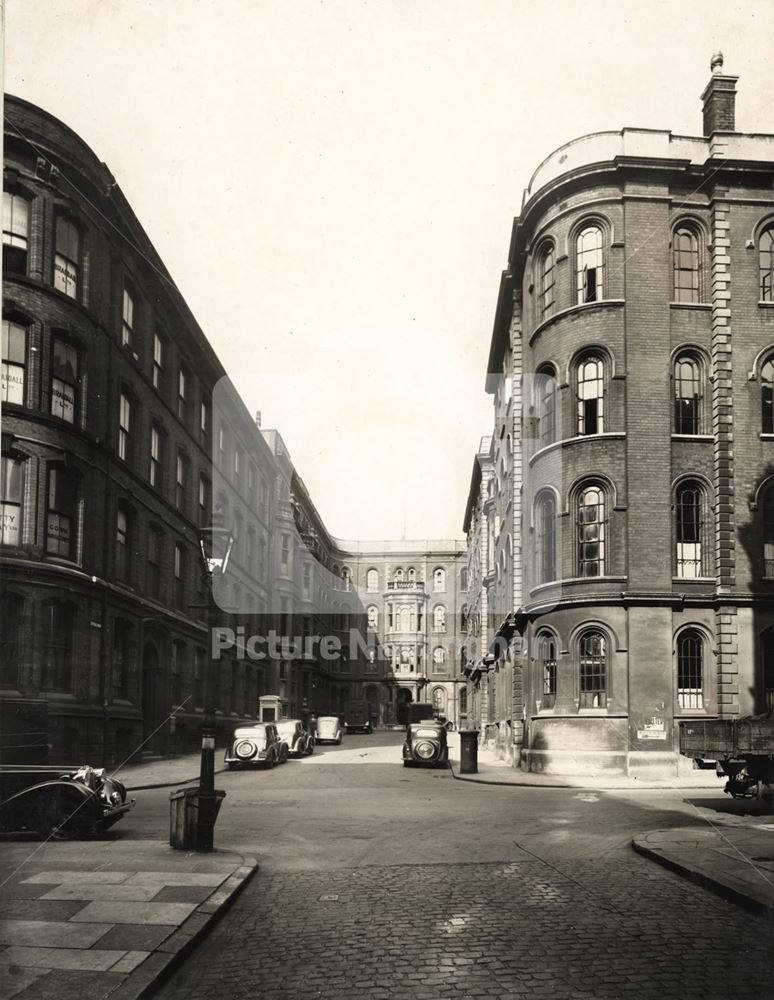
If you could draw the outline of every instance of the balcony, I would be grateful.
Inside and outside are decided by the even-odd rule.
[[[418,591],[423,592],[425,585],[423,581],[389,581],[387,584],[387,590],[403,592]]]

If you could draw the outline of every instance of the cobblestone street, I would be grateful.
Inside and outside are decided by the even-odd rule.
[[[193,960],[161,994],[169,1000],[196,998],[269,997],[291,1000],[301,997],[421,1000],[425,998],[622,998],[765,998],[771,996],[771,956],[774,945],[774,927],[634,856],[611,867],[602,863],[555,867],[528,855],[513,863],[381,867],[257,878]]]
[[[421,1000],[435,998],[630,997],[646,1000],[702,998],[770,999],[774,926],[633,853],[630,843],[632,833],[668,823],[687,826],[707,825],[681,792],[607,796],[562,789],[495,789],[465,785],[435,772],[404,773],[395,760],[396,748],[355,738],[312,762],[286,769],[282,791],[274,780],[270,799],[246,799],[244,808],[237,806],[238,790],[266,784],[273,776],[237,775],[229,779],[242,847],[252,842],[263,867],[212,933],[158,993],[167,1000],[227,998]],[[725,810],[728,797],[703,792],[701,802]],[[354,851],[349,866],[341,859],[342,841]],[[440,863],[426,863],[433,852]]]

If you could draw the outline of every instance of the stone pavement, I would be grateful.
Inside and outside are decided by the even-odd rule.
[[[458,733],[453,732],[448,735],[450,764],[454,777],[473,782],[531,787],[577,788],[587,790],[617,789],[708,788],[722,791],[724,779],[719,779],[714,770],[694,769],[688,757],[681,759],[680,774],[664,779],[630,777],[621,775],[587,776],[555,776],[525,771],[515,768],[489,749],[478,747],[478,774],[460,774],[460,738]]]
[[[748,822],[709,822],[705,827],[655,831],[634,839],[633,844],[635,851],[722,896],[770,918],[774,918],[774,818],[757,822],[754,817],[745,817]]]
[[[165,841],[122,838],[119,824],[101,840],[70,842],[3,839],[0,867],[0,1000],[13,997],[23,1000],[69,999],[96,1000],[110,995],[111,1000],[133,1000],[168,971],[221,914],[258,868],[256,859],[225,850],[201,855],[172,849]],[[175,770],[168,762],[164,773],[154,763],[132,769],[138,786]],[[183,759],[176,764],[180,775],[191,765]]]
[[[238,898],[228,916],[162,987],[157,996],[166,1000],[403,1000],[513,1000],[606,998],[610,1000],[752,1000],[771,996],[771,956],[774,951],[774,926],[625,851],[592,860],[544,861],[528,849],[514,846],[508,862],[380,866],[329,870],[262,873]],[[411,828],[406,826],[406,854],[411,855]]]

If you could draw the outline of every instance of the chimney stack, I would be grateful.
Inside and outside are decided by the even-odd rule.
[[[709,137],[716,131],[735,132],[735,101],[737,76],[724,75],[722,71],[723,67],[723,52],[716,52],[711,59],[712,76],[701,97],[703,104],[703,135]]]

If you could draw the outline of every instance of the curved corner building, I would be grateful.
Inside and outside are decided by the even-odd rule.
[[[584,136],[556,150],[535,170],[513,229],[508,268],[502,279],[488,369],[488,390],[495,395],[495,443],[513,430],[514,454],[500,462],[494,453],[491,607],[498,608],[499,635],[514,638],[477,683],[487,685],[512,665],[511,712],[520,763],[531,770],[560,773],[674,774],[680,765],[678,722],[691,718],[737,717],[774,704],[774,136],[735,132],[735,77],[725,75],[718,56],[704,94],[704,136],[687,138],[664,131],[630,129]],[[516,542],[509,564],[497,560],[512,531]]]

